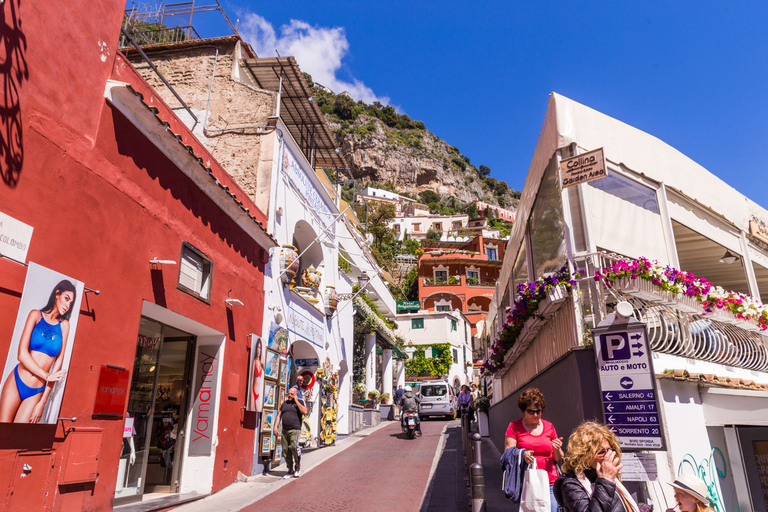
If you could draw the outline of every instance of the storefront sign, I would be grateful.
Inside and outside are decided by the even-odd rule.
[[[768,226],[763,222],[755,217],[750,220],[750,234],[755,238],[767,244],[768,244]]]
[[[421,306],[420,301],[396,301],[396,308],[399,310],[420,310]]]
[[[334,216],[322,197],[313,184],[307,173],[302,169],[286,144],[283,144],[283,148],[282,171],[294,188],[302,197],[306,202],[310,212],[327,228],[330,233],[335,233],[335,227]]]
[[[605,423],[617,435],[622,450],[655,450],[664,448],[664,440],[661,427],[652,361],[648,347],[645,324],[634,319],[614,321],[610,317],[601,323],[593,332]]]
[[[212,346],[198,346],[197,351],[194,390],[194,402],[192,408],[191,430],[189,455],[211,455],[212,441],[214,433],[214,420],[217,398],[217,384],[219,369],[219,364],[217,356],[218,347]]]
[[[127,398],[130,373],[127,369],[113,367],[108,365],[102,365],[100,371],[93,411],[93,415],[111,415],[122,416]]]
[[[623,481],[658,481],[658,472],[655,454],[643,453],[626,452],[622,454],[621,461],[623,465],[622,476]]]
[[[560,172],[561,188],[565,188],[605,177],[607,176],[607,172],[602,148],[560,161]]]
[[[33,227],[25,224],[1,212],[0,213],[0,254],[21,262],[26,262],[28,250],[30,245],[33,231]]]
[[[301,314],[299,311],[295,310],[292,304],[288,308],[286,325],[288,330],[304,338],[316,346],[323,347],[324,335],[324,330],[323,326],[315,322],[310,318]]]
[[[319,362],[318,358],[311,358],[309,359],[296,359],[295,362],[296,366],[301,367],[315,367],[319,366]]]

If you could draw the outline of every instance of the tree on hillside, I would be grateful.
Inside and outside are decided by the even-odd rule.
[[[354,113],[355,104],[354,100],[350,97],[345,95],[340,95],[336,97],[334,107],[334,112],[340,119],[345,120],[351,120],[355,118],[355,111]]]
[[[365,232],[369,233],[373,236],[374,246],[379,253],[381,253],[384,243],[393,240],[393,231],[389,226],[390,221],[396,217],[395,204],[387,203],[372,202],[369,206],[367,213],[364,205],[359,205],[355,208],[359,221],[365,225]]]
[[[408,272],[404,278],[402,285],[402,289],[404,293],[406,298],[405,300],[414,301],[419,300],[418,288],[419,281],[418,270],[418,266],[415,266]]]
[[[424,204],[439,203],[441,199],[440,195],[430,189],[419,192],[419,196],[421,200]]]
[[[438,241],[441,240],[442,236],[442,231],[435,229],[429,229],[426,234],[425,237],[426,240]]]
[[[484,165],[480,165],[478,170],[482,176],[486,176],[490,175],[491,169]]]
[[[476,203],[473,203],[467,207],[467,212],[469,219],[477,219],[479,216],[478,208]]]

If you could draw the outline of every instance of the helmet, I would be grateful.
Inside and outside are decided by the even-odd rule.
[[[412,387],[408,385],[406,386],[405,386],[404,390],[407,392],[412,391]]]

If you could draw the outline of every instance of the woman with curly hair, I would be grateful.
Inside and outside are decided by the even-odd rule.
[[[510,423],[505,435],[505,450],[511,447],[527,450],[524,453],[525,463],[532,464],[536,460],[537,468],[545,470],[549,475],[551,512],[559,512],[559,508],[552,493],[552,486],[559,475],[556,463],[563,459],[562,442],[562,437],[558,438],[553,424],[541,418],[546,406],[545,396],[536,388],[529,388],[522,392],[518,399],[518,406],[522,413],[523,417]],[[513,510],[517,510],[518,503],[514,503]]]
[[[638,512],[638,507],[629,493],[619,480],[620,472],[623,466],[621,462],[621,451],[617,438],[605,425],[595,422],[585,422],[576,428],[569,438],[567,450],[562,469],[564,473],[556,480],[553,490],[558,503],[568,512]]]

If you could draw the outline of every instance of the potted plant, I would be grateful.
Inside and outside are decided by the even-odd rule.
[[[475,408],[478,413],[478,426],[480,435],[487,437],[489,436],[489,430],[488,413],[490,406],[490,401],[487,396],[481,395],[475,401]]]
[[[386,392],[385,392],[381,394],[381,403],[384,404],[389,404],[390,396],[391,396],[390,393]]]
[[[361,383],[353,385],[353,402],[358,403],[365,399],[367,393],[367,389],[365,385]]]
[[[378,403],[380,396],[380,394],[376,389],[369,391],[367,396],[370,402],[371,408],[375,407]]]

